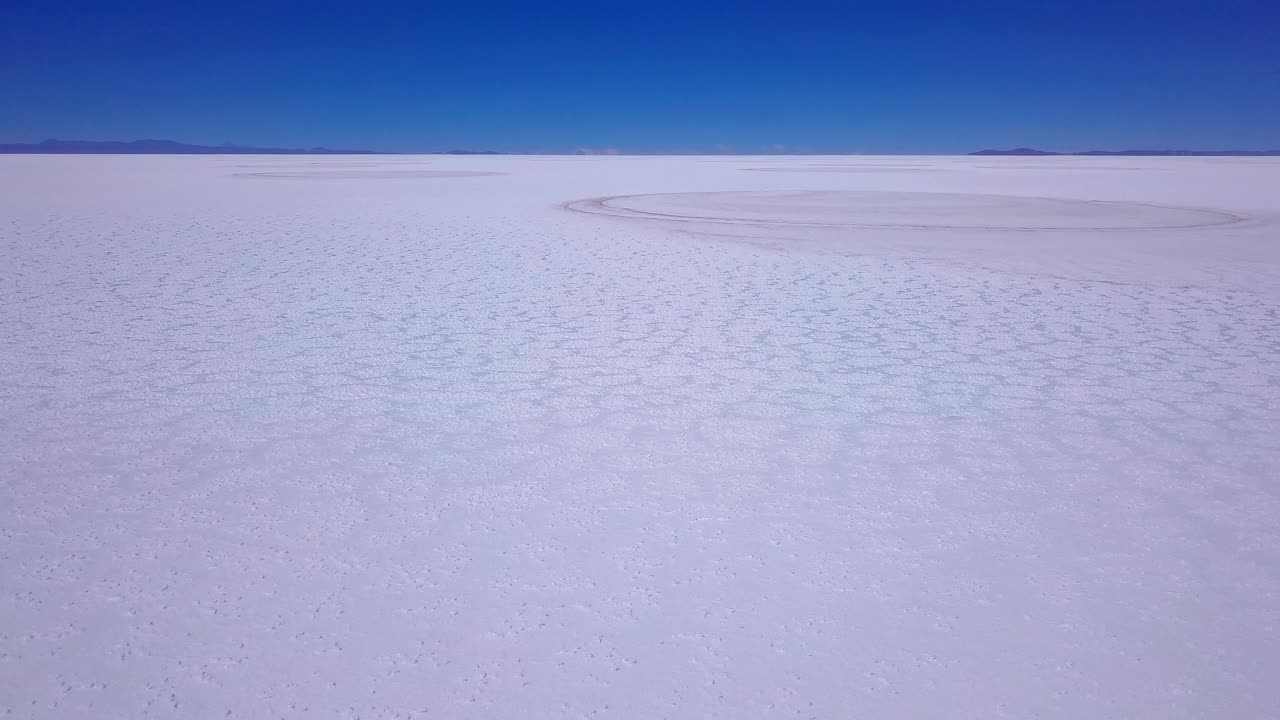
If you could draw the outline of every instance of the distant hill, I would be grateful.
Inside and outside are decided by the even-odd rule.
[[[1190,150],[1135,150],[1103,151],[1099,150],[1069,153],[1046,151],[1028,148],[1018,148],[1009,150],[984,149],[970,154],[976,156],[1058,156],[1062,155],[1083,156],[1280,156],[1280,150],[1255,151],[1247,150],[1232,150],[1212,151]]]
[[[0,153],[17,154],[205,154],[306,154],[327,155],[350,154],[378,154],[372,151],[336,149],[320,147],[306,149],[284,148],[267,148],[230,145],[210,146],[181,143],[169,140],[144,139],[130,142],[69,140],[48,139],[39,143],[21,144],[0,144]]]
[[[1029,148],[1017,148],[1009,150],[986,149],[971,153],[969,155],[988,156],[1036,156],[1059,155],[1062,153],[1038,150]]]

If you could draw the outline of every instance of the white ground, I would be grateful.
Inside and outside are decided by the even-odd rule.
[[[1233,718],[1277,717],[1280,693],[1280,162],[1266,159],[56,157],[0,156],[0,718],[416,717]]]

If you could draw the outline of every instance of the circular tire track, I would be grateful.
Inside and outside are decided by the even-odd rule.
[[[574,212],[637,220],[763,226],[863,229],[1025,231],[1137,231],[1187,229],[1230,225],[1246,221],[1244,217],[1220,211],[1119,201],[1096,201],[983,194],[875,191],[821,191],[791,192],[726,191],[720,192],[643,194],[589,198],[566,203],[561,207]]]
[[[327,179],[416,179],[474,177],[508,175],[504,172],[483,171],[445,170],[345,170],[343,171],[295,171],[236,173],[236,177],[250,178],[306,180]]]

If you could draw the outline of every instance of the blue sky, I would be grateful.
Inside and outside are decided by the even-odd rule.
[[[879,152],[957,152],[1022,145],[1054,149],[1280,149],[1280,2],[1185,2],[969,3],[956,2],[798,3],[259,3],[41,2],[18,0],[0,14],[0,140],[165,138],[198,143],[346,147],[414,151],[460,148],[550,152],[615,148],[624,152],[764,151]]]

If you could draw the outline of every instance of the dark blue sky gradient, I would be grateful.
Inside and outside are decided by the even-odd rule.
[[[78,139],[164,138],[196,143],[347,147],[413,151],[461,148],[548,152],[614,148],[626,152],[738,151],[951,152],[1022,145],[1055,149],[1280,149],[1280,2],[1081,2],[1072,4],[924,2],[842,3],[356,3],[195,3],[19,2],[0,10],[0,142],[29,142],[51,137]]]

